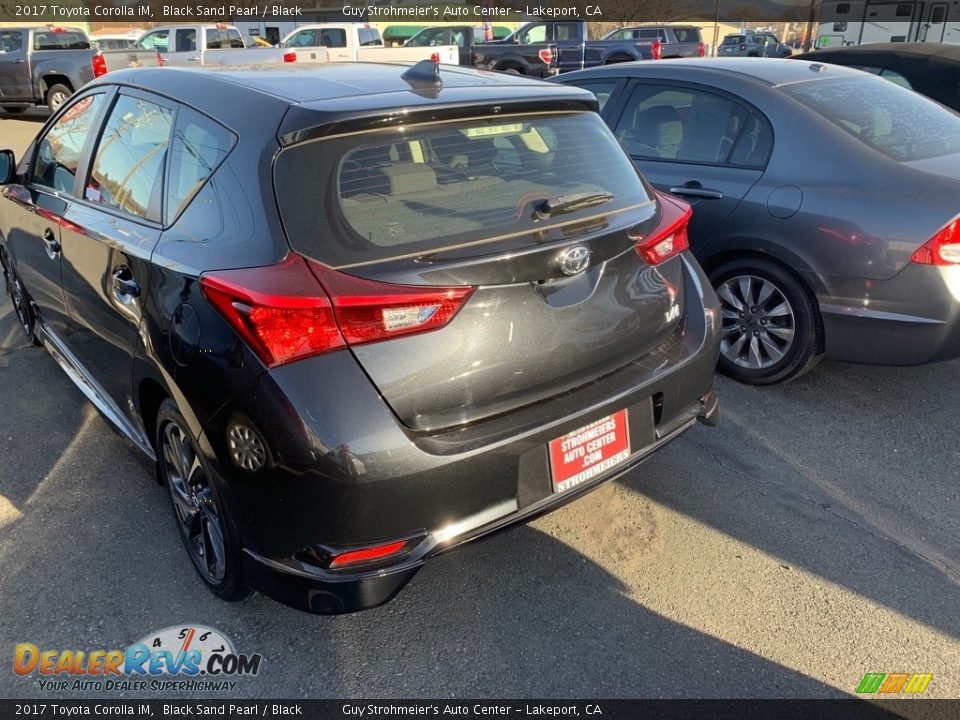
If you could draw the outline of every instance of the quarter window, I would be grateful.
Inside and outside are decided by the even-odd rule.
[[[76,175],[84,147],[93,127],[104,97],[101,93],[82,98],[69,107],[39,142],[32,179],[33,184],[72,194]]]
[[[617,80],[610,80],[608,81],[592,81],[580,82],[576,84],[577,86],[590,91],[597,97],[601,113],[605,105],[609,99],[618,82]]]
[[[178,114],[177,125],[171,146],[170,182],[167,194],[167,220],[171,223],[203,186],[228,153],[234,142],[233,135],[209,119],[189,109],[182,108]]]
[[[127,212],[138,217],[159,221],[164,163],[170,139],[172,120],[172,110],[139,98],[121,95],[111,111],[98,145],[89,179],[84,194],[88,201]]]

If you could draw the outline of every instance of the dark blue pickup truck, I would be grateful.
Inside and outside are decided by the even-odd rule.
[[[535,21],[527,24],[505,39],[476,46],[472,54],[472,63],[475,67],[541,77],[610,63],[640,60],[659,60],[663,46],[659,40],[617,39],[587,40],[587,26],[585,22],[549,21]]]

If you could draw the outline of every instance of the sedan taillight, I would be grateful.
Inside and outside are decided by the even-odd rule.
[[[914,252],[911,258],[912,262],[919,264],[936,265],[944,266],[960,264],[960,216],[939,231],[926,243]]]

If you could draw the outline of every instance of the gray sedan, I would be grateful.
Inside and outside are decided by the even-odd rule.
[[[772,59],[731,59],[620,64],[562,75],[558,81],[588,88],[602,99],[602,115],[649,182],[694,204],[689,241],[722,299],[723,329],[720,369],[740,381],[767,385],[799,376],[824,356],[847,361],[896,365],[918,364],[960,357],[960,116],[925,98],[868,73],[823,64]]]

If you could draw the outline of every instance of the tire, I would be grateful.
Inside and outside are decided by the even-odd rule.
[[[795,379],[812,369],[822,359],[824,343],[823,323],[813,295],[809,288],[790,271],[776,262],[760,258],[742,257],[723,263],[710,273],[710,279],[720,299],[722,320],[721,347],[718,370],[743,384],[770,385]]]
[[[513,67],[508,67],[499,71],[506,74],[517,75],[521,75],[525,74],[518,69]]]
[[[11,114],[18,114],[23,113],[29,108],[26,106],[3,106],[2,108],[4,113]]]
[[[42,345],[35,331],[36,319],[33,305],[26,290],[11,266],[9,258],[5,252],[0,257],[0,264],[3,270],[5,289],[12,302],[20,326],[27,340],[37,347]]]
[[[46,103],[51,113],[56,112],[59,108],[73,93],[71,89],[65,85],[61,84],[55,84],[48,89],[46,96]]]
[[[614,55],[606,60],[605,64],[607,65],[633,61],[632,57],[625,55]]]
[[[185,420],[171,400],[167,399],[162,402],[158,411],[156,427],[157,471],[162,484],[166,487],[180,537],[197,573],[213,594],[223,600],[231,602],[243,599],[249,592],[242,579],[241,547],[232,524],[210,473]]]

